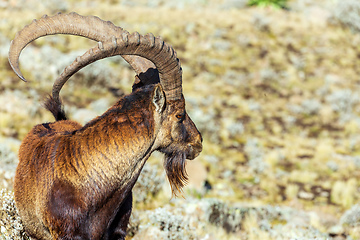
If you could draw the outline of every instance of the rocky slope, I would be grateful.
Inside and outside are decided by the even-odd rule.
[[[18,30],[41,15],[75,11],[83,15],[96,15],[130,31],[151,32],[173,45],[182,63],[184,76],[184,89],[188,112],[204,136],[204,150],[198,158],[188,164],[190,182],[184,193],[184,198],[172,198],[162,167],[162,155],[154,154],[147,164],[135,188],[134,211],[128,239],[340,239],[360,239],[359,219],[360,155],[359,119],[360,102],[359,91],[360,37],[359,33],[360,5],[355,1],[289,1],[289,10],[266,8],[248,8],[245,1],[222,0],[194,1],[115,1],[48,1],[44,2],[12,0],[0,2],[0,188],[4,189],[0,195],[0,235],[6,239],[19,239],[24,238],[11,193],[18,149],[21,140],[34,124],[54,120],[41,106],[42,99],[51,91],[52,82],[65,66],[96,43],[75,37],[61,36],[43,38],[30,45],[21,56],[20,62],[24,73],[31,82],[24,84],[13,74],[7,61],[7,53],[10,41]],[[70,117],[83,123],[105,111],[121,95],[130,91],[134,73],[120,58],[112,58],[92,64],[74,76],[63,89],[62,96]]]

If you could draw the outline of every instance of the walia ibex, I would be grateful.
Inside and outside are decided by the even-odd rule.
[[[180,63],[173,48],[159,38],[155,38],[152,34],[141,35],[137,33],[130,34],[119,27],[92,16],[85,17],[74,13],[56,15],[35,20],[18,33],[10,46],[9,61],[14,71],[21,79],[25,80],[19,69],[19,57],[22,50],[28,43],[42,36],[54,34],[68,34],[82,36],[99,42],[97,46],[89,50],[67,67],[54,83],[52,96],[45,101],[45,107],[55,116],[56,122],[36,125],[23,140],[19,152],[19,162],[16,172],[14,189],[16,204],[28,235],[36,239],[124,239],[132,207],[132,189],[146,161],[152,152],[159,151],[165,154],[164,167],[174,194],[183,187],[187,179],[185,168],[185,159],[194,159],[202,150],[202,137],[194,124],[185,111],[185,102],[182,92],[182,73]],[[120,54],[130,64],[137,74],[132,93],[120,99],[102,115],[83,126],[76,122],[67,119],[59,98],[59,92],[67,80],[80,69],[95,61]]]

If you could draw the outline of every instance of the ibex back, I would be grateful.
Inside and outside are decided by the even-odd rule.
[[[91,49],[68,66],[55,82],[52,96],[46,100],[45,107],[54,115],[56,122],[36,125],[23,140],[19,153],[19,164],[16,171],[14,190],[16,203],[26,231],[34,239],[124,239],[132,207],[132,189],[146,161],[154,150],[165,153],[164,165],[173,192],[181,190],[187,179],[185,168],[186,159],[193,159],[198,156],[202,149],[202,136],[185,111],[185,102],[182,92],[182,76],[180,64],[173,49],[159,38],[155,38],[150,34],[143,36],[136,33],[130,34],[109,22],[103,21],[96,17],[84,17],[73,13],[65,15],[59,14],[52,17],[44,17],[30,24],[17,34],[10,47],[9,60],[12,67],[19,77],[25,80],[20,71],[18,61],[21,50],[30,42],[42,36],[53,34],[72,34],[86,37],[100,42],[98,46]],[[114,55],[121,55],[133,68],[137,74],[132,93],[122,98],[102,115],[83,126],[74,121],[68,120],[60,102],[59,93],[65,82],[75,73],[83,67],[97,60]]]

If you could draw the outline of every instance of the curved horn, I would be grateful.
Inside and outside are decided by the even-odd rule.
[[[65,15],[60,13],[51,17],[45,15],[39,20],[34,19],[33,22],[16,34],[15,38],[11,43],[9,54],[9,62],[14,71],[22,80],[26,81],[19,68],[19,64],[18,60],[20,53],[29,43],[42,36],[58,34],[67,34],[81,36],[97,41],[105,41],[109,39],[109,36],[120,36],[124,30],[121,28],[116,26],[109,21],[106,22],[95,16],[89,16],[85,17],[73,12]],[[154,64],[145,59],[141,59],[136,56],[122,56],[131,66],[135,70],[136,74],[145,73],[148,68],[155,68]]]
[[[143,36],[136,32],[132,34],[124,31],[122,34],[121,38],[112,37],[111,41],[101,42],[95,47],[90,49],[84,54],[76,59],[73,63],[66,68],[64,70],[54,83],[53,96],[55,100],[59,100],[58,92],[54,89],[60,89],[71,76],[82,68],[98,60],[108,57],[119,55],[135,55],[143,57],[153,62],[158,70],[159,74],[160,82],[163,87],[167,100],[176,100],[182,98],[182,72],[179,59],[176,57],[176,53],[172,47],[167,44],[160,38],[156,38],[151,34],[147,34]]]
[[[9,62],[14,71],[22,80],[26,81],[21,72],[19,66],[19,56],[23,48],[31,42],[36,39],[43,36],[57,34],[68,34],[82,36],[96,41],[103,42],[109,41],[110,38],[121,37],[125,31],[121,28],[116,26],[109,21],[104,21],[97,17],[93,16],[82,16],[75,13],[66,14],[64,15],[60,13],[52,17],[45,15],[40,20],[34,20],[16,35],[14,40],[11,43],[9,54]],[[163,65],[163,59],[159,58],[154,58],[151,62],[146,59],[135,56],[121,55],[133,68],[138,75],[144,74],[146,75],[140,79],[143,80],[153,79],[154,70],[147,74],[147,69],[154,69],[154,65],[155,61],[159,61],[158,65]],[[53,92],[58,92],[62,89],[55,86],[63,86],[59,82],[59,78],[54,85]],[[163,79],[163,83],[165,86],[170,79]],[[179,66],[177,67],[181,70],[178,60],[174,57]],[[181,85],[181,72],[180,70],[180,87]]]

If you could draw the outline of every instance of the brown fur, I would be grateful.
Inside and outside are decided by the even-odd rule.
[[[23,141],[19,152],[19,164],[16,171],[14,191],[16,203],[27,233],[37,239],[124,239],[132,207],[132,189],[144,164],[152,152],[156,150],[165,153],[165,168],[174,193],[176,189],[180,191],[186,182],[185,159],[194,159],[202,150],[201,136],[194,124],[185,112],[185,103],[184,99],[176,101],[165,101],[165,96],[159,83],[139,88],[129,95],[122,98],[106,112],[83,126],[71,120],[67,120],[61,106],[50,98],[45,105],[53,114],[58,121],[51,123],[46,123],[35,126],[28,134]]]

